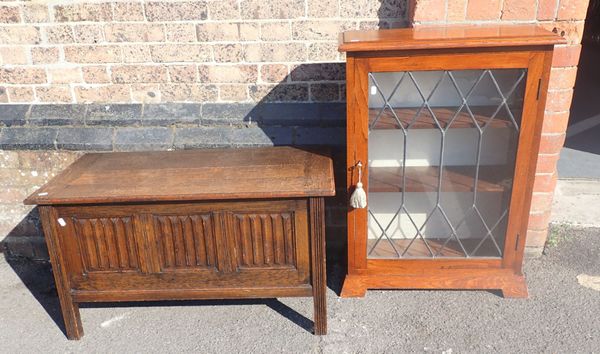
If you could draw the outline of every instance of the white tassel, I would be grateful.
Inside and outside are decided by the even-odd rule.
[[[350,198],[350,206],[354,208],[365,208],[367,205],[367,199],[365,190],[363,189],[362,178],[362,163],[359,161],[357,165],[359,171],[359,177],[357,185]]]

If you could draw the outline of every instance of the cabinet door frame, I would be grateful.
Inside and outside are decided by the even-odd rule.
[[[540,139],[552,54],[552,46],[524,48],[480,49],[453,50],[386,52],[364,52],[347,55],[347,179],[349,196],[357,182],[358,176],[355,166],[358,161],[363,161],[363,187],[368,191],[368,167],[364,162],[368,160],[368,72],[445,70],[510,69],[518,68],[527,69],[523,109],[508,218],[508,224],[502,258],[452,259],[410,259],[376,260],[367,258],[367,209],[348,209],[348,274],[381,274],[382,271],[393,272],[400,270],[404,273],[424,267],[438,269],[447,267],[486,268],[512,268],[516,274],[520,274],[527,230],[535,170]]]

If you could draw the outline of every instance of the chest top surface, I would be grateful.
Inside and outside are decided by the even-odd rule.
[[[422,26],[414,28],[407,28],[383,30],[372,30],[348,31],[341,34],[339,41],[339,50],[343,52],[355,52],[368,51],[434,49],[490,47],[527,46],[550,45],[566,43],[559,35],[534,24],[525,24],[521,25],[457,25],[435,26]]]
[[[263,148],[191,150],[165,152],[126,152],[86,154],[26,199],[23,203],[44,205],[61,204],[205,200],[216,199],[252,199],[286,197],[331,196],[335,193],[331,158],[294,147],[269,147]]]

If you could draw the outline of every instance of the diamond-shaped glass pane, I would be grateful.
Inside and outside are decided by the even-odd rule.
[[[523,105],[526,69],[500,69],[496,70],[433,71],[369,73],[369,115],[368,182],[368,225],[367,254],[371,258],[501,257],[504,247],[507,219]]]

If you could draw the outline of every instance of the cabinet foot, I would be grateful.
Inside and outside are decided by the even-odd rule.
[[[69,340],[77,340],[81,339],[84,333],[82,323],[80,317],[79,305],[76,303],[74,303],[69,299],[65,301],[61,300],[61,306],[65,328],[66,335]]]
[[[501,289],[504,298],[528,298],[528,291],[525,279],[524,277],[519,277],[512,283],[507,285]]]
[[[350,275],[346,275],[340,296],[343,298],[356,298],[365,297],[367,289],[362,283],[358,277]]]

